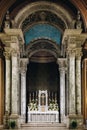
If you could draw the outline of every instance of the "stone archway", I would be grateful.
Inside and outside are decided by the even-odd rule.
[[[9,100],[8,95],[6,95],[7,98],[7,102],[6,106],[8,106],[8,110],[12,109],[11,113],[13,117],[15,115],[13,114],[19,115],[18,110],[18,106],[17,101],[19,101],[18,96],[19,91],[17,91],[19,86],[19,83],[21,87],[21,120],[22,118],[25,123],[26,97],[26,78],[27,62],[28,64],[30,59],[30,62],[32,58],[33,62],[36,58],[36,54],[41,51],[41,52],[50,53],[56,58],[50,60],[56,60],[59,66],[60,76],[60,83],[61,89],[60,94],[61,98],[61,102],[60,106],[61,110],[60,109],[61,117],[61,121],[64,122],[65,108],[65,86],[66,58],[67,58],[68,69],[67,80],[67,85],[68,89],[67,93],[69,97],[69,101],[67,97],[67,101],[70,103],[67,106],[68,110],[67,115],[71,122],[71,120],[76,118],[76,120],[81,120],[82,122],[82,117],[79,119],[79,115],[81,116],[81,82],[79,77],[77,76],[81,77],[80,67],[81,51],[81,46],[84,41],[86,37],[82,33],[81,35],[81,30],[76,29],[70,30],[69,29],[65,31],[62,43],[63,46],[59,45],[57,47],[56,43],[46,37],[42,39],[42,37],[37,37],[37,39],[33,39],[33,41],[30,41],[28,45],[24,45],[24,43],[23,34],[21,38],[21,36],[18,31],[18,29],[12,29],[6,28],[4,33],[0,35],[0,37],[5,44],[6,45],[5,50],[6,52],[11,53],[10,56],[9,63],[11,60],[11,66],[10,68],[7,59],[6,61],[6,65],[7,65],[9,69],[6,69],[7,73],[10,72],[12,73],[12,79],[5,78],[7,82],[8,81],[12,83],[12,89],[13,90],[9,89],[9,94],[11,90],[12,97],[12,101]],[[15,27],[23,29],[23,33],[24,33],[32,27],[32,26],[38,24],[36,23],[43,24],[49,24],[59,29],[62,33],[63,35],[63,31],[67,28],[73,28],[73,25],[71,26],[72,17],[69,14],[65,17],[66,12],[63,11],[66,11],[62,8],[63,13],[58,5],[52,4],[50,6],[49,2],[43,3],[40,9],[41,10],[36,11],[39,6],[40,8],[40,4],[38,2],[34,5],[32,4],[28,6],[27,11],[26,9],[22,10],[23,16],[20,12],[15,19]],[[50,15],[56,17],[58,22],[59,19],[63,25],[62,29],[60,23],[56,24],[51,20],[53,19],[47,20],[45,16],[46,12],[48,17],[50,13]],[[26,19],[34,16],[38,16],[39,20],[32,19],[28,19],[28,23],[26,27]],[[17,67],[20,67],[21,73],[21,84],[20,84],[19,79],[19,72],[18,74],[19,68]],[[65,56],[60,54],[60,49],[61,47],[61,52],[63,52],[63,48],[65,52]],[[46,62],[48,61],[46,58],[41,62]],[[6,88],[10,88],[10,85],[6,84]],[[26,46],[25,53],[23,49],[23,47]],[[10,108],[9,103],[11,102],[11,106]],[[69,114],[72,114],[72,117],[69,116]],[[76,78],[76,85],[75,82],[75,76]],[[77,113],[76,117],[73,116]],[[22,19],[24,15],[25,15],[24,19]],[[27,12],[27,15],[24,14]],[[72,102],[72,98],[73,96],[73,100]],[[18,115],[16,118],[18,119]],[[73,91],[70,90],[73,89]],[[30,20],[30,24],[29,21],[29,20]],[[20,43],[23,42],[22,44]],[[22,55],[19,54],[21,53]],[[61,57],[63,58],[58,58]],[[72,83],[73,80],[73,85]],[[14,93],[15,90],[15,95]]]
[[[65,93],[65,65],[66,59],[63,58],[62,60],[62,58],[58,59],[58,58],[60,55],[60,50],[58,46],[56,45],[57,44],[52,42],[52,41],[44,39],[39,39],[31,43],[29,44],[31,45],[27,45],[26,50],[26,54],[28,58],[29,56],[29,65],[31,62],[42,63],[50,63],[52,62],[56,64],[54,65],[58,64],[59,68],[58,66],[57,71],[60,71],[60,76],[58,77],[61,77],[57,80],[59,80],[59,96],[58,96],[60,101],[59,102],[59,122],[64,122],[65,112],[65,95],[64,97]],[[26,82],[24,80],[26,80],[26,77],[25,75],[23,80],[23,74],[22,76],[21,74],[22,78],[22,82]],[[24,106],[22,105],[21,107],[25,109],[26,104],[24,102]],[[21,91],[21,92],[25,91],[25,89],[24,87],[23,87],[24,89],[22,90]],[[22,62],[24,63],[25,61],[25,59],[24,61],[22,57]],[[29,102],[27,100],[27,106]],[[23,98],[22,96],[21,99],[22,97],[21,101],[24,101],[22,100]],[[26,111],[27,110],[23,110],[22,112]],[[28,74],[26,75],[29,77],[30,77],[30,75],[28,76]],[[28,98],[29,100],[29,96],[28,94]],[[34,98],[35,93],[33,96]],[[31,71],[28,71],[27,73],[29,72]],[[30,99],[31,99],[31,97],[30,95]],[[24,114],[22,113],[21,113],[22,115]],[[27,86],[24,85],[25,87]],[[60,90],[61,87],[61,92]],[[32,95],[31,93],[29,94]],[[24,98],[26,98],[25,96]],[[29,80],[28,78],[27,79]],[[22,85],[23,86],[23,83]],[[27,91],[28,93],[28,90]],[[26,102],[26,99],[25,100]],[[25,118],[24,119],[25,121]]]

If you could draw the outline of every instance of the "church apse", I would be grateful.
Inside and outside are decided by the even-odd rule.
[[[30,122],[30,117],[29,119],[30,115],[29,114],[37,111],[38,112],[49,112],[47,113],[54,111],[58,112],[59,110],[59,102],[60,83],[58,68],[57,64],[55,62],[47,63],[40,63],[30,62],[28,66],[27,75],[27,103],[28,109],[27,111],[29,112],[28,117],[28,122]],[[33,119],[35,118],[32,118],[32,121],[34,121]],[[57,121],[59,122],[59,118]],[[53,119],[55,118],[52,119],[54,120],[57,118]],[[43,118],[42,121],[44,121]],[[41,108],[40,106],[41,104]],[[38,114],[37,115],[38,117]],[[39,122],[39,119],[38,120]]]

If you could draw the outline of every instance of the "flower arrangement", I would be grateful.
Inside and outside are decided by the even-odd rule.
[[[50,111],[58,111],[58,106],[57,102],[56,102],[53,100],[49,100],[49,104],[48,109]]]
[[[29,104],[28,106],[30,111],[37,111],[38,109],[37,100],[35,100],[33,99]]]

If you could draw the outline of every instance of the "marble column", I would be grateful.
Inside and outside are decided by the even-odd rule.
[[[0,125],[4,124],[3,123],[4,109],[4,104],[5,106],[4,101],[4,63],[3,50],[1,44],[0,45]]]
[[[18,68],[18,57],[16,56],[18,56],[16,51],[14,50],[12,50],[12,96],[11,103],[12,107],[11,114],[14,115],[18,115],[19,110],[18,106],[19,108],[18,104],[19,100],[18,95],[18,73],[19,75]]]
[[[65,58],[61,58],[59,59],[58,60],[59,67],[60,75],[60,112],[61,118],[61,122],[64,122],[65,116],[65,78],[66,64],[66,59]]]
[[[5,54],[4,52],[5,58],[6,67],[6,71],[5,80],[6,78],[5,83],[5,95],[6,93],[5,100],[5,111],[8,112],[9,115],[11,110],[10,111],[10,106],[11,92],[10,94],[11,88],[11,78],[10,80],[11,76],[11,69],[10,71],[11,66],[10,63],[11,65],[10,58],[10,52],[9,54],[10,50],[9,48],[5,48]]]
[[[77,49],[76,58],[76,111],[77,109],[76,113],[80,115],[81,115],[81,49],[80,51],[78,50]]]
[[[76,113],[76,104],[75,106],[76,102],[75,99],[76,101],[75,94],[75,50],[70,50],[69,53],[69,115],[77,114]]]
[[[21,115],[22,123],[26,121],[26,117],[25,119],[26,115],[26,75],[27,67],[28,59],[26,58],[21,58],[20,60],[20,64],[21,78]]]

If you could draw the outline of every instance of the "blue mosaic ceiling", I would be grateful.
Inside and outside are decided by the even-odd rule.
[[[60,30],[57,30],[59,29],[51,25],[47,24],[38,24],[33,26],[27,31],[26,31],[24,35],[25,39],[25,43],[28,44],[34,40],[40,39],[44,38],[42,39],[48,39],[53,41],[57,43],[58,44],[60,44],[61,40],[61,38],[62,34]]]

